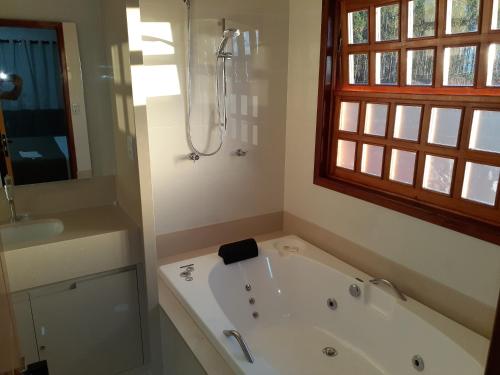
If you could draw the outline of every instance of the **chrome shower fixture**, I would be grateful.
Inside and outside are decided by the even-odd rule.
[[[239,29],[225,29],[223,33],[223,37],[216,52],[217,57],[220,58],[231,58],[232,56],[231,52],[226,52],[224,51],[229,40],[237,37],[241,34]]]
[[[191,76],[192,64],[192,33],[191,0],[183,0],[187,9],[187,57],[188,63],[186,76],[187,84],[187,106],[186,133],[188,145],[192,152],[186,157],[193,161],[197,161],[202,157],[215,155],[220,151],[223,145],[228,123],[227,114],[228,87],[227,82],[226,62],[232,58],[232,53],[226,50],[228,41],[239,36],[241,32],[237,29],[224,29],[222,37],[219,46],[215,52],[215,63],[216,67],[215,72],[216,101],[217,121],[217,130],[219,137],[218,145],[213,150],[203,152],[197,148],[192,139],[191,119],[192,111],[192,80]],[[223,18],[223,26],[226,22]]]

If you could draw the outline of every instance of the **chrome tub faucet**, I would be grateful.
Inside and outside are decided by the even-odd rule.
[[[249,349],[248,346],[240,333],[236,330],[224,330],[223,332],[226,337],[231,337],[231,336],[235,338],[240,346],[248,362],[252,363],[254,362],[254,358]]]
[[[386,279],[382,278],[376,278],[368,281],[374,285],[383,284],[391,288],[397,296],[397,297],[403,301],[407,301],[407,299],[400,289],[393,283],[390,281]]]

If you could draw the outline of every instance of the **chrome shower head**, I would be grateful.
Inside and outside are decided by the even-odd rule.
[[[239,36],[240,35],[240,31],[239,29],[235,29],[232,28],[224,30],[223,35],[224,38],[234,38]]]
[[[238,37],[241,34],[239,29],[225,29],[223,33],[223,37],[218,48],[216,53],[218,57],[227,57],[227,56],[224,52],[224,50],[229,40],[230,39]]]

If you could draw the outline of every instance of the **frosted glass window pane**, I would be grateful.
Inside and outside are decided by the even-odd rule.
[[[382,41],[399,40],[399,4],[393,4],[385,6],[376,7],[376,41]]]
[[[492,29],[495,30],[496,30],[500,29],[500,11],[499,0],[494,0],[493,3],[492,22]]]
[[[362,53],[364,54],[349,54],[349,84],[365,85],[369,84],[368,83],[368,54]]]
[[[488,55],[487,78],[487,86],[500,87],[500,44],[491,44],[489,48]]]
[[[337,161],[336,166],[344,168],[354,170],[355,161],[356,147],[356,142],[342,140],[338,140]]]
[[[496,200],[500,171],[499,167],[492,166],[467,162],[466,164],[462,194],[462,198],[494,206]]]
[[[500,153],[500,111],[475,110],[474,112],[471,131],[469,147],[470,149],[490,152]]]
[[[434,36],[435,34],[436,0],[414,0],[408,2],[408,38],[416,38]]]
[[[339,129],[343,131],[352,132],[357,132],[358,127],[359,107],[359,103],[353,102],[341,102],[340,118],[340,122]]]
[[[474,86],[476,53],[476,46],[466,46],[464,47],[449,47],[444,49],[443,76],[443,86]]]
[[[451,185],[453,174],[454,160],[452,159],[430,155],[426,155],[424,172],[423,187],[425,189],[447,194],[449,194],[451,190]]]
[[[377,146],[365,144],[363,144],[362,157],[361,171],[364,173],[379,177],[382,175],[382,170],[384,151],[384,147]]]
[[[379,136],[385,136],[386,132],[388,109],[388,104],[380,104],[368,103],[366,106],[366,111],[364,133],[367,134]]]
[[[474,32],[478,31],[478,28],[480,0],[447,0],[446,29],[446,34],[453,34]]]
[[[422,50],[408,50],[407,63],[407,85],[427,86],[431,86],[433,83],[434,61],[434,49],[424,49]]]
[[[376,53],[376,84],[387,85],[398,85],[398,52],[392,51],[390,52],[382,52]]]
[[[349,44],[361,44],[368,43],[368,9],[356,11],[348,13],[348,20],[349,40]]]
[[[429,129],[428,142],[429,143],[453,147],[457,146],[458,137],[460,128],[462,113],[462,109],[450,108],[442,108],[434,107],[431,111],[430,125]]]
[[[413,141],[417,141],[419,137],[420,124],[422,107],[418,106],[398,105],[397,104],[396,111],[394,134],[394,138],[395,138]]]
[[[390,179],[391,180],[407,184],[413,185],[414,179],[415,169],[416,153],[412,152],[395,149],[393,149],[391,154]]]

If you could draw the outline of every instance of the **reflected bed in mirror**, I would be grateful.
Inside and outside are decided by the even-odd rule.
[[[12,176],[15,185],[22,185],[91,177],[92,173],[79,51],[76,24],[69,23],[5,20],[0,20],[0,116],[1,150],[0,166],[3,182],[6,175]]]

